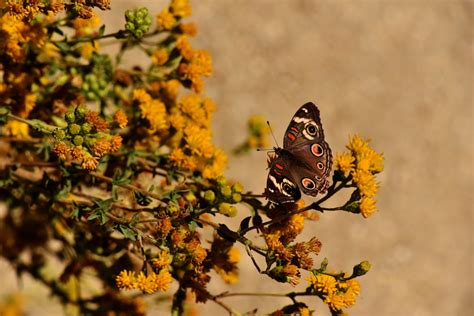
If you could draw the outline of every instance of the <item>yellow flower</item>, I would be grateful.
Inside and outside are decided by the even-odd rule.
[[[195,36],[197,33],[197,28],[195,24],[196,23],[183,23],[179,26],[181,31],[185,34],[191,36]]]
[[[170,287],[173,279],[168,270],[162,269],[159,273],[159,274],[154,276],[154,281],[156,285],[156,290],[162,291],[163,292],[167,291]]]
[[[98,163],[98,159],[96,157],[92,157],[90,154],[86,153],[83,159],[83,161],[81,165],[82,168],[88,170],[93,170],[97,167]]]
[[[174,26],[176,24],[176,20],[174,16],[170,13],[168,9],[164,9],[164,10],[160,12],[157,16],[157,22],[159,26],[166,30],[171,30]]]
[[[210,179],[214,179],[220,176],[222,176],[224,171],[227,164],[227,156],[224,151],[220,149],[216,149],[214,152],[212,163],[207,165],[202,169],[202,173],[203,177]]]
[[[69,152],[69,148],[65,143],[59,142],[61,143],[57,143],[54,148],[53,151],[58,157],[58,158],[62,160],[66,160]]]
[[[167,251],[163,251],[159,254],[158,258],[152,259],[152,263],[155,268],[162,269],[167,269],[172,259],[169,252]]]
[[[145,119],[149,122],[151,131],[155,131],[165,129],[169,126],[166,117],[166,108],[163,102],[157,99],[153,99],[145,90],[141,89],[136,89],[133,93],[133,99],[139,101],[139,108],[141,113],[141,117]]]
[[[169,155],[168,158],[172,163],[174,165],[185,170],[194,170],[197,166],[196,158],[192,156],[188,156],[184,154],[183,150],[180,148],[174,148]]]
[[[116,283],[118,288],[120,289],[124,289],[128,290],[136,288],[135,279],[135,273],[132,271],[122,270],[116,278]]]
[[[359,207],[360,212],[363,217],[366,218],[370,216],[371,214],[375,212],[376,208],[375,201],[373,198],[369,197],[363,197],[360,202]]]
[[[345,282],[345,291],[343,295],[344,305],[344,307],[349,307],[354,305],[357,297],[360,293],[360,285],[358,281],[354,279],[350,279]]]
[[[177,16],[182,17],[190,16],[192,13],[192,8],[188,1],[189,0],[172,0],[171,3],[170,8],[172,13]]]
[[[227,255],[228,255],[228,260],[230,263],[237,264],[240,260],[240,254],[239,250],[235,247],[232,247],[229,251]]]
[[[353,135],[355,136],[350,137],[349,143],[347,147],[348,149],[357,154],[365,150],[368,146],[368,141],[364,140],[358,135]]]
[[[118,125],[120,128],[124,128],[127,126],[128,120],[128,119],[124,111],[120,109],[114,113],[114,120]]]
[[[10,120],[3,126],[6,135],[8,135],[20,138],[28,138],[30,137],[29,132],[29,128],[28,124],[14,120]]]
[[[177,98],[178,92],[179,94],[180,83],[178,80],[174,79],[173,79],[161,83],[161,87],[163,90],[166,97],[173,100]]]
[[[343,153],[341,154],[337,154],[334,161],[334,166],[335,170],[339,170],[344,173],[345,176],[348,176],[350,172],[354,170],[354,163],[355,159],[352,155],[351,153]]]
[[[376,195],[378,189],[378,185],[377,184],[374,176],[369,172],[361,170],[356,170],[353,174],[353,180],[357,187],[360,191],[362,195],[368,197],[372,197]]]
[[[99,139],[94,142],[91,147],[92,152],[95,156],[100,157],[101,157],[107,153],[110,149],[111,145],[111,142],[104,138],[103,139]]]
[[[90,59],[91,56],[93,52],[97,52],[99,49],[99,42],[97,41],[93,41],[93,43],[89,42],[83,43],[81,44],[80,49],[81,57],[83,57],[85,59]]]
[[[185,60],[190,61],[193,57],[195,52],[194,51],[191,45],[188,40],[187,36],[184,35],[177,38],[176,43],[176,47],[184,58]]]
[[[93,13],[92,12],[93,16],[92,17],[87,19],[81,18],[75,18],[74,21],[74,26],[73,24],[76,33],[74,34],[78,37],[91,34],[99,27],[100,23],[100,18],[97,14]]]
[[[168,60],[169,57],[168,50],[164,48],[162,48],[154,51],[151,57],[152,64],[161,65],[165,64]]]
[[[215,148],[212,143],[210,130],[199,127],[195,125],[190,125],[185,128],[184,132],[186,141],[189,147],[193,153],[197,155],[208,159],[213,157],[214,152]]]
[[[324,294],[329,295],[335,292],[337,283],[336,279],[332,276],[323,274],[319,274],[317,275],[311,274],[309,278],[307,279],[313,286],[316,291]]]
[[[287,229],[292,232],[299,234],[303,230],[304,226],[304,222],[305,218],[304,215],[300,214],[295,214],[288,219],[288,222]]]
[[[186,117],[183,116],[179,111],[175,110],[177,108],[173,108],[171,111],[172,113],[169,118],[170,123],[172,127],[179,131],[184,129],[186,125]]]
[[[300,316],[311,316],[312,314],[310,310],[308,309],[310,308],[305,307],[301,307],[300,306],[299,311]]]
[[[153,271],[147,275],[146,275],[141,271],[139,275],[136,278],[135,288],[139,289],[143,292],[149,294],[156,292],[158,287],[156,282],[155,281],[156,275]]]

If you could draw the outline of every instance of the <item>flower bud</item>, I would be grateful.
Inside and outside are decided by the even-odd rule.
[[[86,122],[86,123],[83,124],[81,128],[83,134],[89,134],[92,129],[92,125]]]
[[[77,124],[72,124],[70,125],[69,126],[69,131],[72,135],[76,135],[80,133],[81,129],[81,127]]]
[[[54,137],[58,140],[63,140],[65,138],[66,134],[64,130],[62,129],[56,129],[54,132]]]
[[[88,109],[83,105],[81,105],[77,107],[75,111],[75,114],[78,119],[83,119],[87,113],[88,111]]]
[[[242,199],[242,197],[240,193],[233,193],[232,196],[232,201],[236,203],[239,203]]]
[[[78,135],[76,135],[73,140],[73,143],[77,146],[81,146],[83,144],[83,140],[84,140],[82,136]]]
[[[228,203],[221,203],[219,206],[219,212],[224,215],[230,217],[234,217],[237,215],[237,211],[236,207]]]
[[[356,277],[364,275],[370,270],[371,266],[371,265],[368,261],[364,261],[358,264],[359,265],[354,266],[353,270],[352,277]]]
[[[225,197],[227,198],[231,197],[232,193],[231,187],[227,185],[223,186],[220,190],[221,194]]]
[[[65,120],[69,123],[73,123],[75,120],[75,116],[74,111],[70,110],[71,111],[66,112],[65,116]]]
[[[237,182],[238,183],[233,184],[232,189],[233,192],[240,193],[243,191],[243,187],[241,183]]]
[[[215,193],[211,190],[207,190],[204,194],[204,199],[209,202],[213,202],[215,199]]]

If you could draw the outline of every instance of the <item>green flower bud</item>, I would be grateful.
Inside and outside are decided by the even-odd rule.
[[[237,215],[237,211],[236,207],[228,203],[221,203],[219,206],[219,213],[229,217],[234,217]]]
[[[73,123],[75,120],[75,116],[74,111],[70,110],[71,111],[67,111],[65,115],[65,120],[69,123]]]
[[[69,126],[69,130],[70,134],[75,135],[79,134],[81,130],[81,127],[77,124],[72,124],[70,125]]]
[[[81,105],[76,108],[75,113],[77,119],[83,119],[88,112],[88,109],[83,105]]]
[[[242,199],[242,198],[241,194],[237,193],[233,193],[232,195],[232,199],[235,203],[239,203]]]
[[[204,198],[206,201],[213,202],[215,199],[215,193],[211,190],[207,190],[204,194]]]
[[[127,22],[125,25],[125,29],[129,31],[134,31],[135,29],[135,25],[131,22]]]
[[[242,184],[241,184],[238,182],[236,183],[232,186],[232,191],[237,193],[241,193],[243,191],[243,187]]]
[[[152,23],[152,19],[150,15],[147,15],[144,20],[144,24],[148,26],[149,27]]]
[[[73,142],[76,146],[80,146],[82,145],[84,140],[82,136],[78,135],[77,135],[73,138]]]
[[[183,266],[186,262],[186,255],[182,253],[178,253],[173,256],[173,264],[177,266]]]
[[[217,184],[221,186],[225,185],[227,181],[225,177],[224,176],[220,176],[217,178],[216,179]]]
[[[58,140],[63,140],[66,136],[66,134],[64,130],[62,129],[56,129],[54,132],[54,137]]]
[[[230,186],[227,185],[223,186],[220,190],[221,194],[225,197],[227,198],[231,197],[232,191]]]
[[[83,91],[88,91],[90,90],[90,86],[88,82],[83,82],[82,86],[81,87]]]
[[[86,96],[88,100],[96,100],[97,98],[96,94],[92,92],[88,92],[87,94],[86,92]]]
[[[364,275],[370,270],[371,266],[371,265],[368,261],[364,261],[358,264],[359,265],[354,266],[353,270],[352,277],[356,277]]]
[[[135,18],[135,14],[134,10],[126,10],[125,15],[125,17],[127,21],[134,20]]]
[[[82,124],[82,125],[81,129],[83,134],[89,134],[92,129],[92,125],[86,122],[87,123]]]
[[[143,37],[144,33],[141,29],[139,29],[134,32],[135,37],[139,38]]]

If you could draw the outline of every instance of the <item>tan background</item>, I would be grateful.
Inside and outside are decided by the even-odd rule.
[[[280,145],[289,120],[298,107],[308,100],[319,104],[327,139],[334,152],[343,150],[349,134],[358,133],[373,140],[372,145],[386,156],[386,169],[380,177],[379,212],[366,220],[352,214],[323,214],[320,221],[306,224],[305,237],[318,236],[324,245],[318,261],[326,256],[334,269],[350,271],[353,265],[367,258],[374,267],[361,281],[362,292],[356,305],[347,311],[352,315],[467,315],[473,312],[472,236],[473,175],[472,84],[473,4],[461,1],[359,1],[195,0],[192,20],[198,24],[200,34],[193,42],[195,46],[208,49],[214,59],[214,77],[207,81],[206,91],[219,105],[214,121],[216,143],[229,151],[244,138],[247,116],[262,113],[270,120]],[[262,192],[267,174],[264,153],[253,153],[245,157],[231,159],[228,176],[240,180],[247,189]],[[243,252],[240,283],[229,291],[288,292],[294,289],[258,275]],[[290,302],[286,299],[229,298],[226,302],[244,312],[258,306],[260,313],[270,312]],[[112,1],[112,10],[104,21],[122,24],[122,10],[144,3],[156,13],[167,1]],[[49,315],[37,307],[45,305],[45,297],[35,298],[37,286],[27,288],[27,303],[33,315]],[[225,312],[211,303],[198,306],[203,315],[219,315]],[[329,315],[325,307],[315,300],[309,303],[321,315]],[[215,294],[227,289],[218,281],[209,288]],[[162,314],[165,309],[159,308],[153,314]]]

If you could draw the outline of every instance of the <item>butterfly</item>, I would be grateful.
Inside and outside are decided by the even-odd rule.
[[[269,159],[269,172],[264,195],[272,202],[278,204],[297,202],[301,197],[300,189],[304,194],[315,196],[319,193],[324,193],[327,189],[329,185],[328,177],[331,171],[332,165],[332,156],[330,147],[324,138],[324,134],[320,118],[320,112],[316,105],[312,102],[308,102],[300,107],[293,117],[285,133],[283,147],[274,148],[275,156]]]

